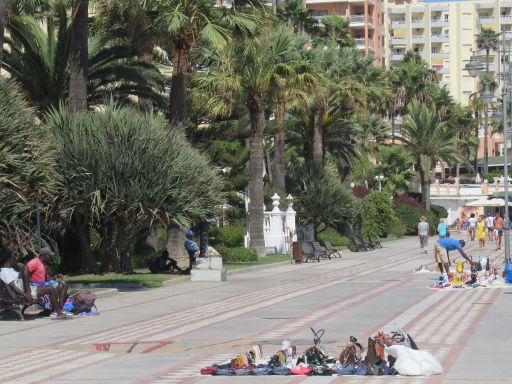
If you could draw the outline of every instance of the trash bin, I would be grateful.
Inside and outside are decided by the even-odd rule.
[[[292,253],[293,261],[296,263],[302,263],[303,261],[303,252],[301,244],[301,242],[297,241],[296,241],[292,243]]]

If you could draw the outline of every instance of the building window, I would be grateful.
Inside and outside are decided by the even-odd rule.
[[[447,22],[449,21],[449,14],[445,14],[444,17],[444,21]]]
[[[326,16],[328,15],[328,11],[326,10],[313,10],[311,14],[314,17]]]

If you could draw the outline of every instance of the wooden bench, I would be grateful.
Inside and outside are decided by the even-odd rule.
[[[324,249],[318,241],[313,241],[312,244],[315,251],[316,252],[318,253],[320,258],[324,258],[331,259],[331,255]]]
[[[324,241],[320,241],[320,244],[324,246],[326,251],[329,255],[329,256],[336,257],[342,257],[341,253],[342,252],[335,248],[334,248],[331,242],[327,240],[322,240]]]
[[[30,306],[34,305],[38,305],[44,310],[44,306],[39,302],[27,301],[25,297],[17,294],[4,283],[4,281],[0,280],[0,315],[5,318],[5,314],[10,312],[15,314],[21,320],[25,320],[25,312]]]
[[[308,262],[309,258],[317,261],[319,263],[321,254],[315,250],[314,246],[313,246],[312,242],[308,241],[303,241],[300,243],[302,248],[303,254],[304,262]]]

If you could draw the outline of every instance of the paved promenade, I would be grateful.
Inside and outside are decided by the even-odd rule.
[[[97,301],[101,316],[63,321],[44,319],[23,322],[7,321],[0,322],[0,383],[86,383],[91,384],[124,383],[252,383],[479,383],[512,382],[510,371],[512,336],[510,330],[512,289],[436,290],[427,288],[436,275],[411,272],[420,265],[432,262],[432,245],[428,255],[419,253],[417,238],[384,243],[384,249],[360,253],[345,252],[343,259],[298,265],[287,264],[230,275],[225,283],[198,283],[184,282],[160,289],[121,293]],[[229,358],[248,349],[253,343],[262,343],[264,355],[269,355],[278,350],[283,339],[290,339],[300,353],[313,342],[310,327],[326,329],[322,340],[331,354],[338,356],[350,335],[356,336],[365,344],[368,336],[381,329],[389,329],[393,321],[397,321],[414,339],[421,349],[429,349],[442,363],[445,371],[443,375],[426,378],[380,377],[212,377],[199,375],[200,368]],[[503,259],[503,251],[495,252],[493,244],[488,244],[486,252],[478,252],[476,243],[470,243],[465,249],[474,256],[487,254],[495,260]]]

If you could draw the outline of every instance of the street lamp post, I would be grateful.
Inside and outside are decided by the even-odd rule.
[[[510,259],[510,237],[509,214],[509,188],[508,165],[508,118],[507,114],[508,104],[511,99],[512,73],[512,69],[509,64],[506,71],[502,71],[500,66],[497,74],[498,79],[502,78],[502,111],[495,109],[492,117],[498,121],[501,121],[503,126],[504,157],[504,176],[505,180],[504,185],[504,223],[504,235],[505,239],[504,244],[505,252],[504,259],[507,264]],[[464,69],[468,71],[471,77],[476,77],[484,68],[488,74],[488,59],[486,67],[481,64],[476,56],[472,55],[469,62],[465,65]],[[486,112],[488,107],[493,101],[494,95],[487,83],[481,93],[480,97],[485,106]],[[485,113],[485,127],[488,126],[487,115]],[[504,52],[510,53],[510,47]],[[483,163],[487,163],[486,157]],[[484,148],[485,153],[488,148]],[[501,65],[501,59],[500,61],[498,65]],[[498,49],[501,53],[501,48]],[[487,171],[484,168],[484,173]]]
[[[382,182],[384,178],[384,176],[382,175],[379,175],[375,176],[375,178],[378,182],[379,184],[379,191],[382,191]]]

